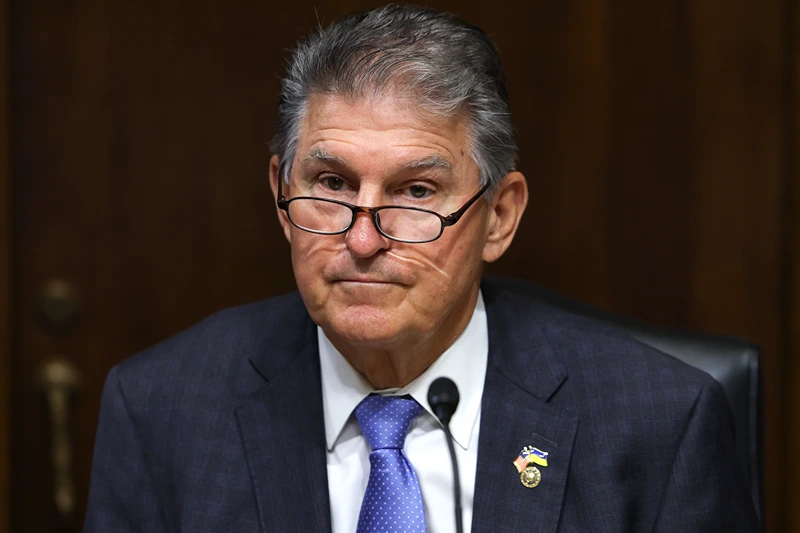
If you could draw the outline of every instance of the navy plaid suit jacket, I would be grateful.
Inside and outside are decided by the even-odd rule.
[[[485,281],[482,287],[487,309],[490,350],[483,400],[472,531],[476,533],[633,532],[750,532],[758,529],[752,502],[736,455],[731,414],[722,387],[706,374],[637,342],[620,331],[551,308]],[[316,330],[297,293],[222,312],[113,368],[106,381],[95,450],[85,532],[188,532],[330,532],[325,442]],[[512,462],[526,444],[550,452],[539,487],[525,489]]]

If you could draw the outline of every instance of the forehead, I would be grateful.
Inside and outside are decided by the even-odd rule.
[[[434,116],[415,104],[413,99],[397,96],[367,97],[351,100],[335,95],[314,95],[310,98],[300,130],[295,163],[303,163],[317,159],[326,159],[368,167],[400,164],[406,166],[418,161],[433,162],[436,167],[457,169],[463,172],[472,161],[468,149],[468,121],[462,114],[446,117]]]

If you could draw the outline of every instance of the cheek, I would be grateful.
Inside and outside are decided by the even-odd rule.
[[[451,240],[443,242],[444,246],[410,245],[399,252],[388,250],[387,255],[413,269],[418,283],[409,295],[410,302],[422,312],[426,309],[437,310],[448,304],[450,300],[460,298],[464,290],[479,279],[482,247],[467,240],[455,238]]]
[[[421,284],[448,286],[460,279],[473,277],[481,265],[484,239],[480,238],[481,220],[464,219],[460,222],[465,223],[462,227],[456,226],[446,229],[441,238],[430,243],[420,244],[409,244],[387,250],[385,254],[418,274],[417,278]]]
[[[310,234],[296,228],[292,230],[291,251],[293,268],[298,288],[310,312],[323,308],[328,296],[329,288],[324,279],[324,269],[334,256],[341,253],[344,246],[340,239]]]
[[[451,277],[451,273],[446,269],[441,256],[434,256],[427,254],[422,250],[407,249],[399,252],[392,250],[385,251],[385,255],[395,261],[404,265],[406,269],[413,271],[416,275],[415,277],[424,281],[431,278],[442,283],[447,282]]]
[[[330,254],[339,253],[344,247],[341,236],[328,236],[312,234],[292,227],[291,234],[291,247],[293,262],[297,264],[309,263],[310,264],[323,264],[327,261]]]

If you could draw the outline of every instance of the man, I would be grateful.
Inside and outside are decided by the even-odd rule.
[[[452,378],[462,395],[450,425],[459,463],[465,532],[671,531],[756,531],[752,503],[739,470],[725,395],[710,377],[640,344],[619,331],[547,307],[514,290],[481,280],[482,263],[497,260],[511,243],[528,199],[526,181],[514,168],[515,148],[504,78],[494,46],[484,33],[452,16],[413,7],[390,6],[351,16],[312,36],[296,48],[282,91],[270,177],[281,225],[289,242],[299,293],[223,312],[114,368],[107,379],[96,446],[86,531],[209,532],[455,532],[453,482],[445,436],[427,401],[428,386],[439,376]]]

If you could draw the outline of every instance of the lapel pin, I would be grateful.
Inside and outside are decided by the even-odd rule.
[[[541,481],[541,472],[535,465],[545,467],[549,465],[547,461],[548,453],[531,446],[525,446],[522,450],[517,458],[513,463],[520,474],[520,480],[523,485],[528,488],[535,488]]]
[[[531,462],[543,467],[547,467],[548,465],[547,458],[549,454],[534,447],[530,448],[530,453],[529,457]]]
[[[540,484],[541,478],[541,474],[538,468],[534,466],[527,466],[520,474],[520,480],[523,485],[528,488],[534,488]]]

